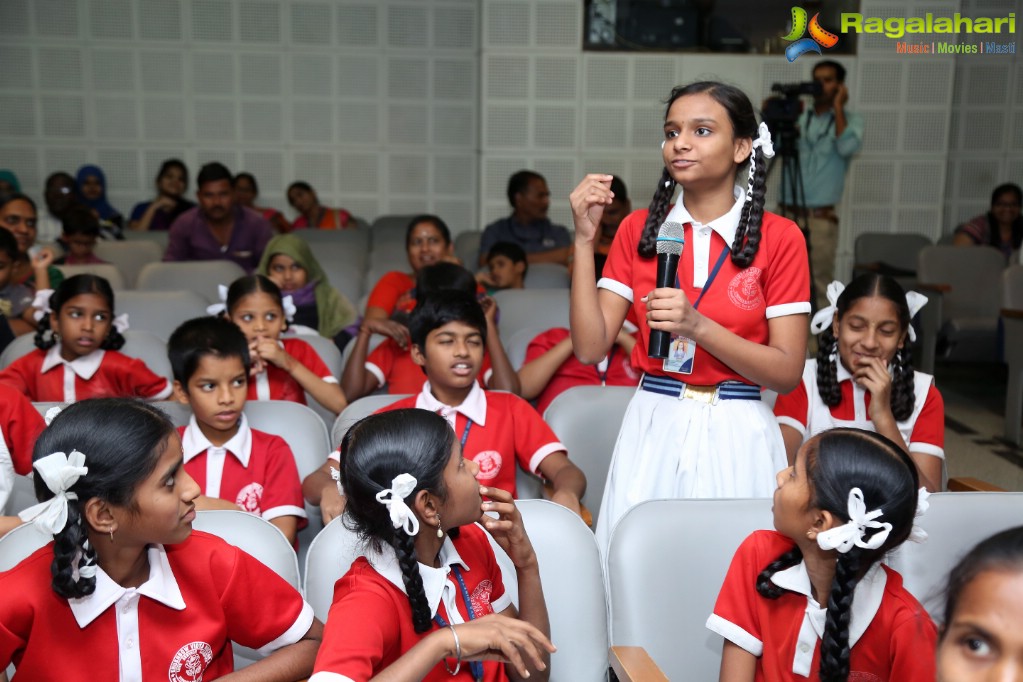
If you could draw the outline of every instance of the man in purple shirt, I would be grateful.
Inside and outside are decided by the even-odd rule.
[[[168,244],[163,261],[232,260],[250,274],[256,268],[266,245],[274,234],[270,223],[258,213],[235,203],[232,185],[233,178],[229,170],[222,164],[215,162],[202,166],[197,178],[197,206],[182,213],[170,227]]]

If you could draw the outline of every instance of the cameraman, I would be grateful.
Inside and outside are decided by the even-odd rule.
[[[820,86],[820,94],[815,96],[813,107],[799,118],[800,133],[799,148],[801,174],[809,220],[807,227],[810,235],[810,257],[817,309],[827,305],[825,295],[827,286],[834,278],[835,257],[838,238],[838,217],[835,209],[841,197],[848,165],[852,157],[862,146],[863,122],[859,115],[847,110],[848,91],[844,83],[847,70],[836,61],[824,60],[814,65],[813,78]],[[795,219],[798,207],[791,194],[791,188],[787,188],[787,195],[781,198],[782,214]]]

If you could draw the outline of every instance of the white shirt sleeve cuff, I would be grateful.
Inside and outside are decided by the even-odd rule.
[[[307,633],[312,624],[314,618],[314,614],[311,606],[303,600],[303,607],[297,619],[288,630],[277,638],[257,650],[260,655],[267,656],[282,647],[293,644],[301,640],[303,636]]]
[[[545,445],[538,449],[532,456],[529,461],[529,471],[540,476],[539,467],[542,461],[549,455],[555,452],[563,451],[567,452],[567,448],[560,442],[553,442]]]
[[[706,623],[706,627],[758,658],[763,655],[763,643],[758,639],[740,627],[716,614],[711,613]]]
[[[266,521],[270,521],[275,518],[286,516],[293,516],[301,518],[307,518],[307,515],[303,507],[287,505],[282,505],[263,511],[260,516]]]
[[[507,587],[506,587],[503,595],[499,598],[490,603],[494,612],[499,614],[509,607],[513,605],[511,597]]]
[[[621,296],[631,303],[635,302],[633,291],[629,286],[615,280],[603,276],[597,283],[597,287],[606,289]]]
[[[382,370],[376,365],[374,363],[366,362],[365,365],[365,369],[371,373],[378,380],[378,388],[386,386],[387,382]]]
[[[172,384],[168,381],[165,385],[163,389],[148,398],[150,400],[156,401],[168,399],[172,393]]]
[[[798,314],[809,314],[811,311],[811,304],[808,301],[804,302],[796,302],[766,307],[765,315],[767,319]]]
[[[354,680],[346,676],[331,672],[321,672],[314,673],[309,679],[309,682],[357,682]]]
[[[910,453],[919,453],[934,456],[944,460],[945,457],[943,448],[931,444],[918,442],[911,442],[909,445],[909,449]]]
[[[776,420],[779,425],[787,426],[795,430],[804,438],[806,437],[806,427],[796,419],[788,416],[776,416]]]

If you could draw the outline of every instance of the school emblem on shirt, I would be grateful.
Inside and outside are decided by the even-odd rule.
[[[491,605],[491,596],[493,589],[493,583],[489,580],[483,580],[477,586],[470,596],[470,600],[473,608],[473,612],[479,617],[488,614],[493,613],[493,609]]]
[[[476,477],[478,481],[487,481],[495,478],[501,470],[503,459],[499,452],[492,450],[478,452],[472,459],[479,466],[479,471]]]
[[[207,642],[197,641],[188,644],[180,648],[173,658],[169,668],[168,676],[169,682],[202,682],[204,672],[213,659],[213,652],[211,647]]]
[[[264,489],[261,484],[254,482],[242,488],[237,494],[235,502],[243,511],[259,515],[261,499]]]
[[[742,310],[753,310],[763,305],[763,295],[760,285],[761,268],[753,267],[748,267],[734,276],[728,287],[728,297],[732,304]]]

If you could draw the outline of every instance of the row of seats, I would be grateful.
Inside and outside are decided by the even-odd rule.
[[[537,556],[550,618],[552,640],[558,648],[551,661],[551,680],[579,682],[607,680],[609,645],[644,647],[668,679],[715,680],[720,666],[721,637],[704,628],[735,550],[749,532],[772,527],[771,500],[657,500],[640,504],[627,513],[614,529],[606,559],[601,557],[592,533],[573,512],[545,500],[524,500],[517,503]],[[949,570],[977,541],[1013,525],[1023,512],[1023,493],[942,493],[931,496],[929,510],[920,523],[930,536],[925,544],[905,543],[886,560],[903,575],[906,586],[936,618],[942,610],[941,593]],[[326,619],[333,596],[333,586],[360,553],[358,539],[337,519],[317,534],[305,559],[304,583],[300,583],[297,559],[285,539],[271,524],[239,511],[200,512],[194,527],[224,537],[263,561],[304,593],[318,618]],[[11,566],[49,539],[30,526],[23,526],[0,540],[0,571]],[[496,543],[492,543],[513,601],[518,600],[513,566]],[[251,660],[256,652],[242,652],[242,657]]]

